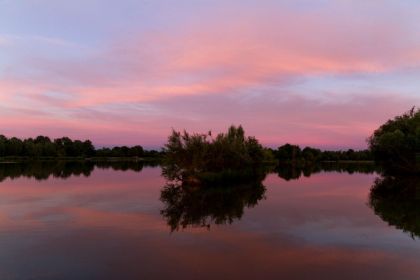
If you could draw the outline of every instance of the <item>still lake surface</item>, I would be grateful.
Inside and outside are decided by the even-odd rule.
[[[419,197],[411,195],[403,210],[395,208],[395,203],[376,196],[372,198],[371,189],[379,175],[374,172],[317,171],[300,176],[293,171],[268,174],[258,188],[241,188],[236,192],[188,190],[168,185],[159,167],[135,166],[120,164],[114,166],[100,165],[39,163],[35,164],[0,164],[0,279],[312,279],[420,279],[420,243],[418,239],[419,219]]]

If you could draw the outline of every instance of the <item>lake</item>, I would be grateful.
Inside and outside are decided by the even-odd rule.
[[[360,170],[328,168],[306,171],[281,169],[267,175],[261,183],[251,187],[243,186],[230,190],[219,188],[202,190],[197,188],[187,189],[167,183],[159,166],[144,166],[140,163],[120,163],[108,164],[47,162],[43,163],[0,163],[0,279],[274,279],[420,279],[420,243],[418,239],[420,224],[420,193],[416,180],[382,178],[369,168]],[[396,190],[393,185],[404,186]]]

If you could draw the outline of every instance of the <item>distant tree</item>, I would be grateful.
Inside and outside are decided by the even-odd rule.
[[[110,148],[103,148],[96,150],[95,155],[99,157],[108,157],[112,156],[112,152]]]
[[[7,139],[4,135],[0,135],[0,156],[5,156],[6,152],[7,144]]]
[[[23,140],[23,141],[15,137],[9,139],[1,134],[0,137],[0,157],[10,156],[17,157],[28,157],[32,158],[51,157],[91,157],[95,156],[102,157],[142,157],[146,156],[150,158],[153,157],[158,157],[162,154],[157,151],[144,151],[142,146],[138,145],[131,147],[124,146],[109,148],[103,148],[96,150],[94,146],[90,140],[80,141],[82,140],[73,140],[68,137],[63,137],[52,140],[48,137],[44,136],[38,136],[35,138],[28,138]]]
[[[160,152],[156,150],[151,149],[153,150],[147,150],[147,151],[145,150],[143,154],[143,157],[148,158],[158,158],[163,156],[164,154],[164,152],[162,151]]]
[[[124,146],[118,146],[111,148],[113,149],[107,148],[102,148],[95,151],[95,156],[100,157],[153,157],[158,156],[158,152],[151,150],[153,151],[145,151],[142,146],[138,145],[132,147]]]
[[[54,140],[55,149],[56,149],[57,156],[62,157],[66,156],[66,152],[64,148],[64,144],[62,140],[62,138],[59,138]]]
[[[15,156],[21,156],[23,151],[23,144],[21,140],[15,137],[14,137],[7,141],[6,150],[6,155]]]
[[[86,156],[90,157],[95,155],[95,149],[91,141],[89,140],[87,140],[83,142],[82,147],[83,151],[83,155]]]
[[[144,151],[142,147],[143,146],[136,145],[138,146],[131,147],[129,152],[129,156],[142,157],[144,156]]]
[[[301,159],[301,152],[302,152],[299,146],[295,145],[292,145],[288,143],[284,145],[279,147],[278,148],[276,152],[276,156],[279,161],[286,162],[295,163],[299,160]]]
[[[84,154],[84,147],[83,142],[79,140],[74,140],[76,141],[72,141],[70,145],[71,145],[70,148],[72,152],[71,151],[71,156],[83,156]]]
[[[63,137],[59,139],[57,139],[60,146],[62,153],[63,151],[63,156],[73,157],[76,156],[76,151],[72,140],[68,137]]]
[[[302,157],[304,158],[305,162],[309,162],[311,163],[315,162],[319,160],[322,152],[321,151],[321,150],[309,147],[305,147],[302,151]]]
[[[309,147],[305,147],[302,151],[298,145],[293,145],[288,143],[277,148],[277,150],[272,150],[275,157],[281,165],[285,164],[303,167],[303,166],[316,164],[325,161],[367,161],[372,159],[371,153],[367,150],[354,151],[352,148],[346,151],[322,151],[319,149]]]

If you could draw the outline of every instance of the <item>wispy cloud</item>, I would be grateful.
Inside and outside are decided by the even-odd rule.
[[[126,142],[141,141],[141,135],[149,135],[150,144],[162,142],[169,127],[201,128],[204,122],[209,128],[219,129],[231,123],[242,123],[268,144],[284,141],[333,146],[335,141],[347,145],[363,146],[364,139],[379,121],[420,102],[420,96],[415,93],[418,83],[413,77],[420,73],[420,31],[413,20],[420,9],[392,2],[379,7],[371,3],[341,1],[337,4],[319,3],[296,5],[288,1],[280,3],[269,2],[254,6],[251,1],[243,5],[218,3],[196,15],[192,13],[183,19],[176,17],[153,28],[131,28],[126,32],[109,34],[97,42],[73,40],[42,34],[0,36],[0,45],[3,54],[0,58],[0,99],[6,109],[1,113],[5,130],[24,134],[25,118],[38,118],[37,124],[32,124],[33,130],[51,127],[48,132],[57,132],[57,127],[68,127],[68,133],[79,134],[82,125],[87,136],[94,138],[97,130],[118,131]],[[11,128],[9,123],[21,122],[22,132]],[[134,137],[132,131],[139,131],[139,136]],[[359,110],[365,112],[361,120]],[[39,115],[32,112],[35,107]]]

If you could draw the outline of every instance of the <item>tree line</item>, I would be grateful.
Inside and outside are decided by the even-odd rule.
[[[306,147],[302,149],[298,145],[286,144],[281,146],[276,149],[271,149],[271,152],[275,159],[281,164],[289,164],[301,166],[306,165],[311,165],[315,163],[333,161],[369,161],[373,160],[372,153],[368,150],[362,150],[356,151],[352,149],[335,151],[321,150],[316,148]]]
[[[181,133],[176,131],[172,132],[164,149],[160,151],[145,151],[142,146],[138,145],[132,147],[124,146],[96,149],[90,140],[73,140],[68,137],[59,138],[52,140],[46,136],[41,136],[22,140],[15,137],[9,138],[0,134],[0,157],[29,157],[33,158],[50,157],[119,157],[164,158],[182,173],[224,172],[238,170],[254,169],[265,162],[274,162],[278,164],[291,164],[297,166],[311,165],[316,163],[330,161],[368,161],[373,160],[388,173],[420,173],[420,110],[414,108],[409,111],[388,121],[379,127],[368,139],[369,150],[356,151],[351,149],[344,151],[323,151],[319,149],[308,147],[301,149],[298,145],[286,144],[274,149],[264,148],[255,137],[246,137],[242,127],[231,126],[226,133],[222,133],[213,138],[210,132],[206,134],[190,134],[185,131]]]
[[[48,137],[44,136],[39,136],[35,138],[29,138],[22,140],[15,137],[10,138],[0,135],[0,157],[10,156],[39,157],[136,157],[157,157],[163,153],[155,150],[145,151],[142,146],[138,145],[130,147],[126,146],[119,146],[111,148],[102,148],[96,149],[90,140],[80,141],[82,140],[73,140],[67,137],[64,137],[52,140]],[[280,162],[295,163],[325,161],[335,161],[356,160],[358,161],[371,160],[372,156],[368,150],[356,151],[350,149],[346,151],[322,151],[318,149],[307,147],[303,149],[296,145],[286,144],[275,149],[268,149],[261,152],[262,157],[264,152],[267,159],[274,158]],[[242,155],[244,159],[229,158],[230,161],[237,160],[242,163],[246,157],[243,151],[235,151],[235,155]],[[188,137],[189,141],[195,141],[195,136]],[[216,144],[220,147],[221,143]],[[217,142],[221,142],[220,138]]]
[[[92,157],[136,157],[149,158],[161,156],[160,152],[153,150],[150,151],[144,150],[142,146],[138,145],[130,147],[126,146],[119,146],[111,148],[102,148],[96,149],[90,140],[73,140],[68,137],[59,138],[52,140],[46,136],[38,136],[35,138],[20,139],[15,137],[8,138],[4,135],[0,135],[0,157],[27,157],[31,158],[54,157],[81,157],[85,158]]]

